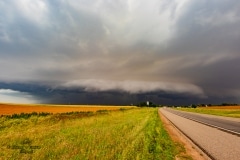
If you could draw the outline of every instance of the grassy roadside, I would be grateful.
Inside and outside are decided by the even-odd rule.
[[[82,159],[80,160],[89,159],[160,159],[167,160],[173,159],[178,152],[177,147],[171,140],[164,128],[157,113],[157,109],[145,108],[140,109],[126,110],[115,112],[106,112],[106,113],[94,116],[77,118],[65,115],[64,118],[60,118],[55,115],[48,115],[44,117],[40,116],[32,116],[26,119],[22,118],[12,119],[8,119],[5,117],[0,117],[0,159]]]
[[[201,108],[177,108],[178,110],[192,112],[204,114],[208,114],[212,115],[223,116],[227,117],[240,118],[240,109],[217,109]]]

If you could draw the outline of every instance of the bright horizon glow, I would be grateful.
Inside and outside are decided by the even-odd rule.
[[[11,103],[28,104],[36,104],[40,102],[41,101],[35,100],[37,99],[33,96],[27,93],[23,92],[21,92],[9,89],[0,89],[0,103]]]

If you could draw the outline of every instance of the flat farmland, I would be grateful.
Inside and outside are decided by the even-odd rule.
[[[136,108],[132,106],[110,106],[84,105],[53,105],[43,104],[45,105],[37,104],[0,104],[0,115],[8,115],[24,113],[28,113],[37,112],[37,113],[46,112],[55,114],[56,113],[75,112],[85,112],[89,111],[94,112],[101,110],[118,110],[121,108],[129,109],[132,108]]]
[[[186,111],[191,112],[206,114],[221,116],[237,118],[240,118],[240,106],[213,106],[209,107],[205,107],[191,108],[178,108],[178,110]]]

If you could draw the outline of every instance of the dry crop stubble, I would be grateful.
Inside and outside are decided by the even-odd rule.
[[[127,109],[134,108],[133,106],[105,106],[87,105],[61,105],[35,104],[0,104],[0,115],[7,115],[25,113],[30,113],[35,112],[39,113],[43,112],[52,113],[56,113],[75,112],[85,112],[90,111],[95,112],[99,110],[118,110],[121,108]]]

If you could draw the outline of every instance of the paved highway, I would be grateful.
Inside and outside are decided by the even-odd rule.
[[[213,116],[202,114],[192,113],[180,111],[175,110],[171,109],[168,109],[168,111],[177,115],[193,120],[207,125],[221,129],[224,131],[225,131],[229,132],[233,134],[240,135],[240,119],[236,118],[228,118],[217,116]]]
[[[222,160],[240,160],[240,136],[239,138],[240,121],[239,119],[223,118],[216,116],[211,116],[186,112],[179,111],[163,108],[159,111],[167,118],[180,130],[188,137],[207,154],[208,154],[211,159]],[[206,125],[202,123],[208,124]]]

